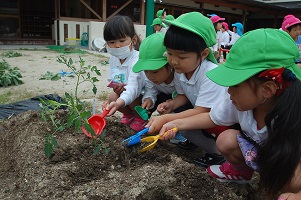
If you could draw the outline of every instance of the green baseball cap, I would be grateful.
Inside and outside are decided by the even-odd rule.
[[[161,68],[167,64],[167,57],[164,56],[165,51],[166,53],[166,48],[163,43],[164,41],[164,34],[159,32],[160,33],[155,33],[149,36],[143,40],[140,46],[139,54],[139,58],[135,65],[133,67],[133,72],[137,73],[144,70],[156,70]]]
[[[171,20],[171,21],[175,20],[174,16],[172,15],[167,15],[166,18],[166,20]]]
[[[165,23],[169,25],[173,25],[183,29],[187,30],[196,34],[203,38],[207,46],[207,47],[211,47],[216,44],[216,34],[215,29],[210,19],[207,17],[198,12],[189,12],[178,17],[174,20],[173,21],[169,20],[164,20],[164,24]],[[215,63],[217,63],[217,62],[211,50],[207,58],[209,60]]]
[[[301,80],[301,69],[294,63],[300,56],[298,48],[294,40],[286,32],[276,29],[266,28],[268,29],[257,29],[246,33],[238,39],[232,47],[225,63],[222,64],[216,68],[206,73],[209,79],[218,84],[224,86],[234,86],[246,80],[256,74],[267,69],[279,68],[283,67],[289,69]]]
[[[160,18],[155,18],[153,21],[152,25],[150,26],[159,25],[160,25],[165,28],[166,27],[165,24],[163,24]]]
[[[162,18],[162,16],[165,10],[165,8],[161,9],[163,10],[158,10],[156,14],[157,19],[158,18]]]

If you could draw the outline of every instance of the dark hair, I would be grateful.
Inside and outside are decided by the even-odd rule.
[[[267,128],[268,134],[267,138],[260,147],[258,153],[257,161],[260,167],[260,187],[266,192],[268,197],[274,199],[282,188],[292,180],[296,169],[300,161],[301,153],[301,98],[301,83],[291,71],[286,68],[282,75],[284,80],[290,81],[290,85],[276,98],[274,108],[269,112],[265,118],[265,123]]]
[[[294,25],[293,25],[287,28],[287,31],[290,32],[291,32],[291,31],[294,27],[301,26],[301,24],[299,23]]]
[[[196,34],[187,30],[178,27],[173,25],[171,25],[167,31],[165,36],[164,39],[164,46],[171,49],[189,52],[196,52],[199,56],[201,51],[202,52],[207,46],[203,38]]]
[[[222,23],[224,21],[221,20],[219,21],[218,21],[214,23],[213,24],[214,27],[216,32],[217,32],[217,29],[216,28],[218,23]]]
[[[116,15],[108,19],[104,26],[103,36],[105,41],[113,40],[126,37],[127,36],[131,37],[132,39],[136,34],[137,38],[137,42],[134,49],[139,50],[140,44],[141,43],[140,39],[136,33],[133,21],[127,16]]]

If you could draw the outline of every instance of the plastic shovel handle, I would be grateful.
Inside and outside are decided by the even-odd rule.
[[[104,118],[110,111],[111,110],[105,110],[107,109],[103,110],[103,111],[100,116],[100,117]]]
[[[122,143],[127,142],[125,141],[129,141],[127,145],[127,146],[131,146],[139,143],[140,141],[140,139],[141,135],[142,135],[148,132],[149,131],[149,127],[146,128],[142,130],[136,134],[122,141]]]
[[[152,142],[152,143],[140,150],[139,153],[141,153],[149,150],[154,148],[156,144],[159,139],[161,140],[162,138],[162,136],[158,134],[159,135],[146,137],[141,140],[141,142]],[[175,127],[169,130],[174,130],[172,131],[176,132],[179,130]],[[167,131],[165,132],[164,132],[163,136],[169,132]]]

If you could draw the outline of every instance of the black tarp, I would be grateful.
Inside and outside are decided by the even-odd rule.
[[[14,103],[8,104],[4,104],[0,105],[0,119],[4,119],[9,117],[12,116],[17,115],[21,113],[25,112],[29,110],[35,110],[39,111],[41,109],[40,104],[41,106],[40,98],[44,100],[52,100],[60,103],[63,102],[63,98],[56,94],[47,94],[49,95],[44,95],[38,96],[25,100]]]

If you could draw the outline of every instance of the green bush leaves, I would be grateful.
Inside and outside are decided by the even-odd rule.
[[[19,79],[22,77],[22,76],[18,67],[10,67],[10,65],[3,59],[2,63],[1,61],[0,64],[0,86],[5,87],[12,85],[16,85],[23,84],[23,81]]]

